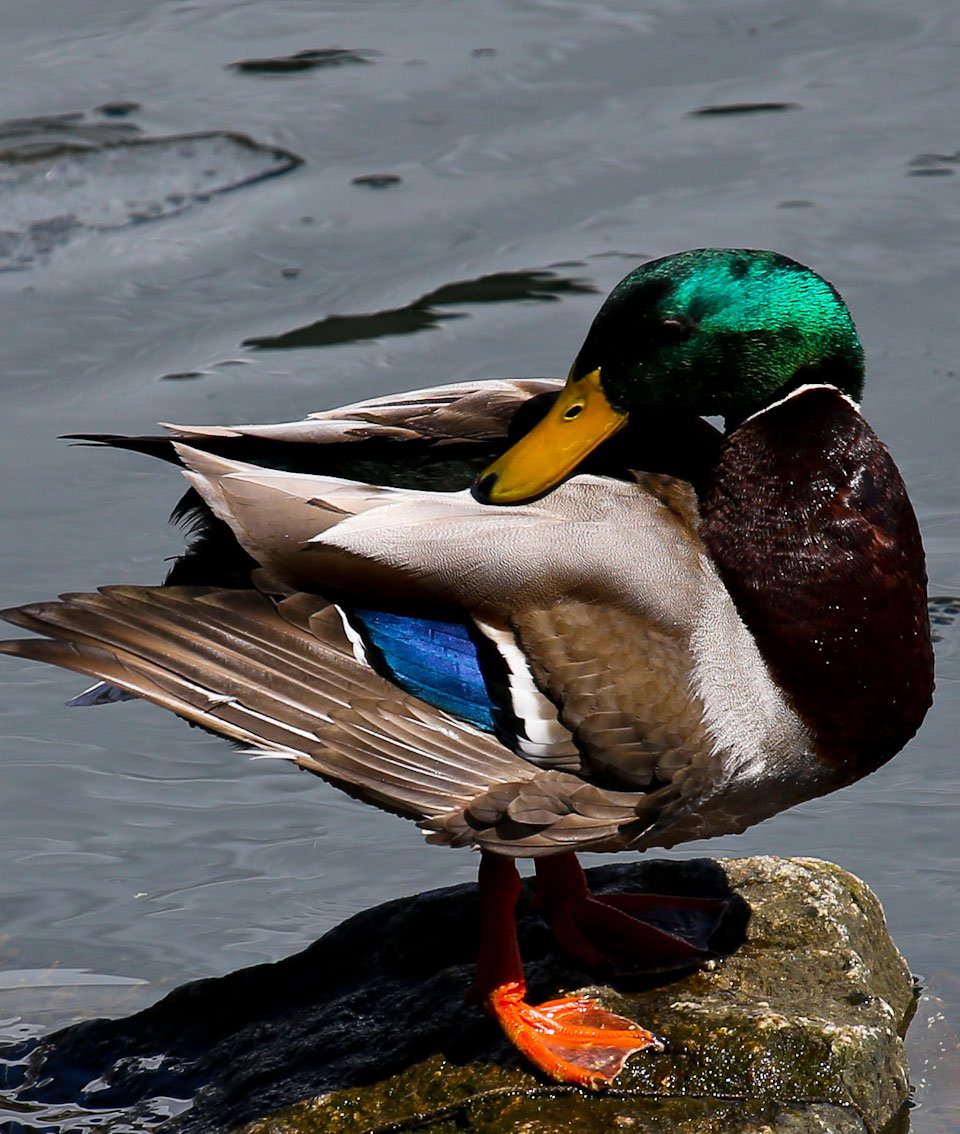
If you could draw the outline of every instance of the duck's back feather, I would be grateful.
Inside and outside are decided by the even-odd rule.
[[[538,504],[519,509],[481,506],[467,494],[421,493],[269,471],[183,448],[193,483],[263,567],[256,580],[278,603],[252,592],[122,588],[20,613],[19,622],[72,644],[26,643],[22,651],[93,673],[248,744],[278,751],[373,803],[421,820],[437,840],[530,855],[567,848],[616,850],[735,830],[831,786],[819,765],[810,769],[807,732],[773,689],[765,668],[697,536],[695,503],[689,487],[662,477],[641,477],[638,484],[578,476]],[[547,711],[535,726],[553,725],[552,741],[524,759],[530,720],[511,680],[487,685],[495,708],[526,725],[522,735],[500,726],[497,741],[406,694],[358,661],[331,607],[313,592],[333,588],[343,609],[374,608],[417,614],[459,609],[517,678],[516,657],[523,657],[529,684]],[[719,669],[744,685],[738,696],[717,698],[709,675]],[[746,742],[716,726],[737,713]],[[771,784],[759,797],[753,785],[761,771]]]

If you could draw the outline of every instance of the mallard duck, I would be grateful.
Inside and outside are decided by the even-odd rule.
[[[733,832],[862,777],[897,753],[918,729],[932,698],[932,666],[923,553],[917,523],[897,468],[858,410],[864,375],[862,350],[848,310],[833,287],[803,265],[768,251],[704,249],[647,262],[625,278],[602,305],[564,384],[534,380],[451,386],[367,402],[278,426],[175,428],[164,438],[86,437],[177,459],[196,494],[183,507],[207,518],[197,541],[161,587],[114,587],[6,611],[3,617],[44,637],[4,642],[3,650],[91,674],[101,682],[80,701],[132,693],[261,752],[287,759],[370,803],[416,821],[432,843],[480,849],[481,940],[475,992],[522,1052],[553,1078],[592,1087],[611,1083],[631,1054],[660,1043],[651,1033],[581,997],[527,1004],[514,920],[518,857],[534,857],[542,896],[562,946],[592,965],[644,953],[658,963],[695,964],[709,953],[704,939],[665,927],[663,913],[683,899],[589,894],[574,852],[638,850]],[[479,467],[472,489],[447,490]],[[723,433],[702,418],[722,417]]]

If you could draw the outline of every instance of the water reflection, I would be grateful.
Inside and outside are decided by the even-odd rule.
[[[263,146],[244,134],[224,132],[204,132],[151,138],[141,136],[139,126],[125,121],[87,122],[81,113],[0,122],[0,271],[23,270],[35,266],[85,231],[108,231],[175,216],[213,196],[291,171],[301,164],[301,158],[281,148]]]
[[[231,68],[241,73],[273,75],[281,75],[319,69],[340,67],[352,64],[371,64],[380,53],[369,49],[324,48],[322,49],[305,49],[286,56],[247,59],[230,64]]]
[[[438,328],[443,321],[465,318],[465,313],[436,310],[445,307],[527,301],[552,302],[564,295],[593,293],[598,290],[588,280],[563,277],[550,270],[533,270],[521,272],[503,272],[443,285],[405,306],[372,313],[345,315],[331,315],[305,326],[274,336],[245,339],[244,345],[265,349],[282,349],[326,346],[415,333]]]

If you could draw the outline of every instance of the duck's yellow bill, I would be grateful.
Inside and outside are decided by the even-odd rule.
[[[626,424],[627,414],[614,409],[610,404],[601,386],[599,369],[576,379],[570,378],[551,409],[539,423],[478,477],[474,490],[474,495],[485,503],[498,504],[520,503],[548,492],[574,470],[587,455]]]

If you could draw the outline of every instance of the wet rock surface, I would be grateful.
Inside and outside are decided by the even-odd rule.
[[[246,1127],[249,1134],[293,1134],[300,1131],[363,1132],[407,1129],[546,1132],[607,1130],[701,1132],[752,1130],[874,1132],[896,1122],[909,1090],[901,1040],[915,997],[909,971],[887,934],[880,905],[864,884],[835,866],[810,859],[757,858],[740,860],[649,861],[588,871],[593,888],[735,897],[716,948],[736,953],[698,973],[646,975],[599,987],[556,951],[551,933],[531,907],[529,887],[519,904],[520,935],[532,1000],[586,988],[612,1009],[634,1018],[668,1039],[664,1054],[636,1054],[611,1091],[597,1097],[544,1082],[528,1070],[491,1021],[462,998],[471,981],[477,938],[476,888],[465,885],[398,900],[355,916],[296,957],[181,987],[152,1008],[123,1020],[86,1022],[19,1049],[0,1050],[0,1068],[23,1108],[25,1130],[43,1112],[43,1129],[68,1129],[55,1116],[79,1113],[137,1113],[140,1126],[193,1101],[168,1129],[193,1134]]]

